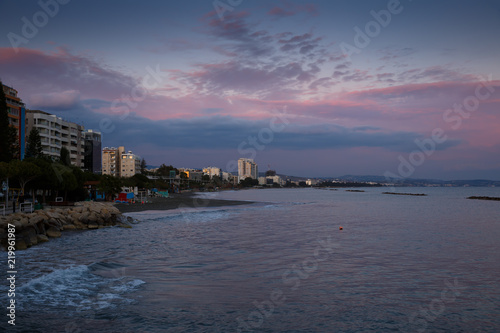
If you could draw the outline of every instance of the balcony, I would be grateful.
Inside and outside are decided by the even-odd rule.
[[[11,115],[18,117],[19,115],[19,111],[18,109],[8,108],[8,114]]]

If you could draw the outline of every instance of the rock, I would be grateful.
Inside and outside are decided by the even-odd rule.
[[[38,234],[37,236],[37,240],[39,244],[40,243],[49,241],[49,238],[45,235]]]
[[[80,217],[79,213],[73,212],[75,213],[72,213],[70,217],[72,221],[72,222],[79,221],[79,215]]]
[[[25,241],[23,240],[25,239],[18,239],[17,238],[16,243],[15,249],[18,250],[24,250],[28,248],[28,247]]]
[[[89,216],[89,223],[92,222],[97,222],[98,216],[99,215],[94,212],[91,212]]]
[[[44,223],[49,226],[54,227],[56,227],[58,229],[63,226],[62,225],[59,221],[54,218],[49,218],[51,219],[46,220]]]
[[[37,234],[34,228],[32,227],[28,228],[26,228],[19,233],[18,233],[17,237],[21,238],[25,240],[28,246],[35,245],[37,244],[37,238],[36,236]]]
[[[108,209],[110,213],[110,214],[115,215],[119,215],[121,214],[119,210],[117,210],[119,209],[113,206],[109,206],[109,209]]]
[[[53,227],[50,227],[46,232],[47,236],[52,238],[56,238],[61,237],[61,232],[57,229]]]
[[[74,220],[74,225],[76,228],[76,229],[80,230],[84,229],[88,229],[88,228],[87,224],[82,223],[77,220],[75,222]]]
[[[108,209],[107,208],[103,208],[101,211],[101,215],[103,219],[108,219],[112,216],[111,215]]]
[[[98,206],[100,205],[92,205],[94,206],[89,206],[89,211],[95,213],[95,214],[99,214],[100,213],[101,207]]]
[[[28,218],[23,217],[19,222],[21,223],[22,228],[27,228],[29,226],[29,222]]]
[[[111,204],[106,203],[88,202],[81,202],[70,208],[55,208],[40,210],[30,213],[19,212],[5,216],[0,216],[0,243],[5,247],[7,240],[7,226],[9,223],[14,225],[16,229],[17,250],[25,249],[35,244],[47,241],[51,238],[61,237],[61,231],[65,230],[86,229],[96,229],[117,224],[121,227],[126,228],[131,228],[131,224],[135,222],[122,216],[119,210]]]
[[[37,234],[41,234],[45,235],[46,233],[45,225],[42,220],[42,222],[39,222],[36,226]]]
[[[44,220],[44,217],[42,216],[37,214],[37,215],[30,218],[29,221],[30,223],[35,224],[36,224]]]
[[[37,245],[38,243],[38,239],[36,234],[32,235],[30,235],[28,241],[29,239],[29,246]]]
[[[80,222],[87,223],[89,220],[89,213],[87,212],[85,212],[81,214],[78,219]]]
[[[96,223],[101,226],[105,224],[105,220],[100,216],[98,216]]]

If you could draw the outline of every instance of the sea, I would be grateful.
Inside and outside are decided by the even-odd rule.
[[[405,196],[382,194],[387,188],[358,188],[363,192],[352,192],[345,189],[256,189],[202,193],[192,199],[196,207],[164,211],[148,211],[127,214],[138,221],[132,228],[113,227],[87,231],[64,232],[62,237],[16,253],[15,307],[15,325],[8,324],[9,281],[2,279],[0,301],[4,310],[0,325],[1,332],[316,332],[500,332],[500,202],[465,199],[472,195],[500,197],[500,188],[396,188],[395,192],[422,193],[427,196]],[[252,201],[245,206],[203,207],[200,196],[207,198]],[[7,254],[3,253],[3,273],[7,272]]]

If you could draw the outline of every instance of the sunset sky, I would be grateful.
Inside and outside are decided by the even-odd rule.
[[[103,146],[123,146],[146,159],[149,165],[171,164],[177,167],[217,166],[225,169],[240,157],[255,157],[260,172],[270,168],[284,174],[309,177],[334,177],[346,174],[395,175],[415,178],[468,179],[500,179],[500,1],[393,1],[259,1],[249,0],[191,1],[81,0],[37,1],[6,1],[0,2],[0,80],[18,90],[27,108],[44,110],[103,133]]]

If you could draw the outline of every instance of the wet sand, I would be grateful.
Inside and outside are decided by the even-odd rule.
[[[244,201],[229,200],[207,199],[191,195],[193,194],[189,193],[186,194],[175,194],[168,198],[162,198],[158,197],[148,198],[148,203],[143,204],[139,203],[132,204],[116,203],[115,207],[119,209],[122,213],[146,211],[149,210],[168,210],[189,207],[193,208],[206,207],[217,207],[250,204],[254,202]]]

